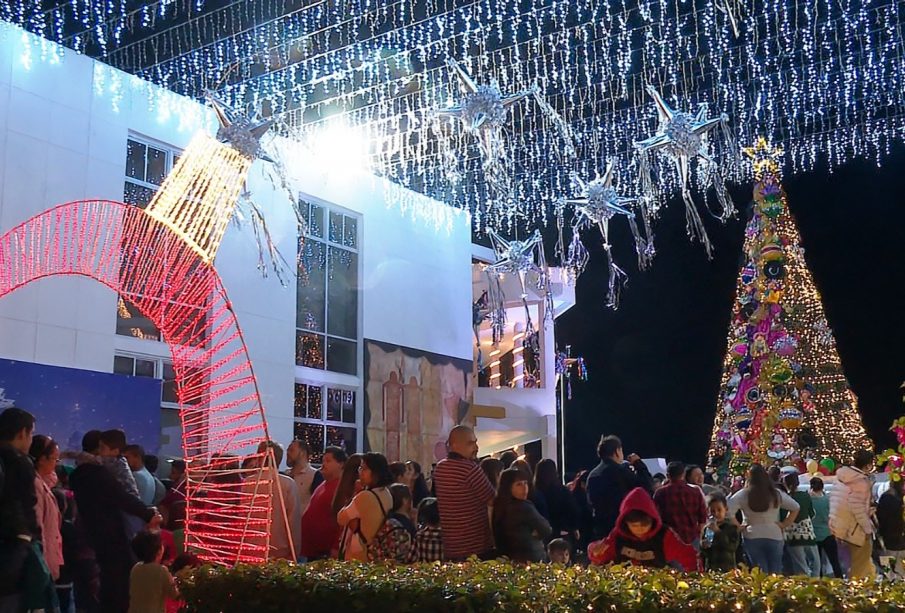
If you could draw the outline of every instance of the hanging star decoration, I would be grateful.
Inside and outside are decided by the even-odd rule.
[[[288,182],[286,169],[279,157],[271,157],[261,146],[261,138],[273,127],[274,121],[270,119],[252,119],[240,113],[228,105],[212,91],[207,91],[205,97],[217,117],[219,126],[216,135],[218,141],[228,146],[249,162],[259,159],[269,163],[268,170],[271,174],[271,181],[276,189],[284,191],[292,204],[300,237],[305,235],[306,224],[301,213],[301,206],[307,207],[307,203],[299,200]],[[297,252],[295,265],[291,266],[287,260],[280,252],[271,234],[263,211],[254,201],[246,185],[239,194],[233,222],[240,228],[247,223],[251,226],[258,250],[257,267],[263,276],[267,278],[267,260],[282,286],[287,286],[289,277],[297,274],[301,268],[301,248]]]
[[[527,325],[526,334],[534,329],[527,300],[528,296],[528,274],[535,275],[535,288],[543,294],[546,306],[545,312],[546,320],[551,321],[553,312],[552,291],[543,245],[543,240],[539,230],[535,230],[534,234],[526,240],[505,240],[491,228],[488,233],[496,255],[496,262],[485,267],[485,272],[491,280],[491,287],[500,287],[501,278],[507,274],[516,274],[519,280],[521,293],[520,297],[525,308]],[[505,321],[505,295],[500,291],[489,296],[490,300],[491,318],[496,321]]]
[[[640,233],[634,212],[631,207],[637,203],[637,198],[619,196],[613,185],[615,163],[609,162],[602,177],[598,172],[595,179],[588,183],[577,176],[573,177],[580,188],[581,196],[565,200],[565,204],[575,207],[575,222],[572,229],[573,239],[580,243],[580,235],[582,231],[595,226],[599,229],[608,261],[609,277],[607,300],[607,306],[617,309],[620,291],[625,282],[626,274],[615,262],[612,256],[609,234],[609,221],[617,215],[622,215],[627,218],[635,243],[640,268],[644,268],[648,265],[650,252],[647,239]],[[577,262],[569,261],[567,265],[577,268],[587,260],[587,251],[583,245],[579,246],[572,243],[569,252],[569,257],[576,257]]]
[[[763,136],[757,138],[754,145],[742,149],[742,152],[751,160],[754,171],[755,180],[759,181],[765,176],[780,176],[782,166],[781,161],[784,153],[781,148],[772,146]]]
[[[633,143],[639,154],[642,191],[655,203],[658,199],[658,193],[652,172],[651,154],[660,153],[674,165],[686,210],[687,229],[690,237],[699,239],[704,245],[709,258],[712,254],[712,247],[700,217],[691,196],[691,161],[698,161],[700,171],[702,162],[707,180],[706,187],[713,186],[722,210],[717,216],[723,223],[736,213],[725,185],[724,173],[710,151],[710,134],[719,127],[731,153],[729,163],[734,163],[734,141],[728,131],[728,117],[725,113],[715,117],[708,117],[708,103],[701,103],[694,114],[673,109],[662,97],[657,89],[649,85],[646,90],[654,100],[658,112],[659,126],[655,136]]]
[[[274,163],[273,159],[264,152],[260,144],[260,139],[269,131],[273,124],[273,119],[255,121],[238,113],[213,93],[209,91],[206,95],[206,99],[216,114],[219,124],[217,139],[221,142],[229,145],[250,160],[260,159],[267,162]]]
[[[446,108],[435,110],[436,116],[458,119],[467,133],[471,134],[476,138],[486,178],[495,196],[509,197],[512,190],[509,168],[503,137],[503,129],[512,107],[519,102],[531,96],[537,98],[538,90],[536,86],[511,95],[504,95],[496,81],[478,85],[465,69],[455,60],[450,58],[447,63],[457,82],[461,95],[458,102]]]

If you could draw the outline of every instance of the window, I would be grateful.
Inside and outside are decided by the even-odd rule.
[[[131,135],[127,140],[126,163],[126,173],[124,183],[124,202],[145,209],[165,178],[178,160],[179,151],[171,147],[144,141],[137,137]],[[163,341],[161,331],[135,305],[121,294],[118,299],[117,312],[116,334],[148,340]],[[178,337],[196,339],[190,344],[201,345],[206,344],[206,313],[194,309],[187,311],[187,305],[172,302],[165,305],[165,310],[179,311],[173,318],[181,321]],[[124,269],[130,265],[130,258],[139,262],[153,255],[154,246],[148,246],[148,253],[134,254],[125,254],[122,265]]]
[[[296,383],[295,388],[294,419],[294,438],[307,441],[312,448],[312,461],[319,462],[326,446],[338,446],[350,454],[356,452],[357,429],[356,424],[357,411],[356,402],[357,392],[351,389]]]
[[[114,373],[125,375],[155,378],[163,381],[161,395],[161,407],[165,409],[178,409],[178,401],[175,384],[175,372],[171,361],[161,358],[120,354],[115,354],[114,359]]]
[[[160,457],[182,457],[182,424],[178,411],[179,405],[175,381],[175,372],[172,362],[166,358],[118,353],[114,355],[114,373],[124,375],[154,378],[162,381],[160,406],[161,410],[161,446],[159,452]],[[200,371],[189,371],[186,377],[189,389],[184,389],[183,402],[187,405],[192,405],[200,401],[200,398],[192,396],[192,390],[199,395],[206,391]]]
[[[307,232],[300,242],[300,250],[297,292],[297,316],[296,363],[306,367],[353,375],[358,375],[359,324],[359,286],[358,218],[310,202],[307,209],[302,212],[307,225]]]

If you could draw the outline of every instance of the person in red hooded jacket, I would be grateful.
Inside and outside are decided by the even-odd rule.
[[[632,490],[622,502],[619,515],[614,529],[605,539],[591,543],[588,548],[588,557],[593,564],[626,563],[655,568],[672,567],[690,572],[698,570],[697,556],[693,547],[683,542],[672,529],[664,525],[657,509],[650,495],[643,488],[639,487]]]

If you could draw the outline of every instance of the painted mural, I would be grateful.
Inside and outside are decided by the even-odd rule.
[[[445,442],[448,431],[455,425],[472,421],[469,411],[472,398],[472,361],[439,355],[381,342],[365,340],[365,403],[364,407],[365,449],[385,454],[390,461],[418,460],[426,474],[432,463],[445,456]]]

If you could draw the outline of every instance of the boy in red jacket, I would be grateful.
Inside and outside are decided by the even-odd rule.
[[[591,543],[588,548],[588,557],[593,564],[624,563],[655,568],[671,567],[691,572],[698,569],[697,556],[693,547],[683,542],[670,527],[664,526],[653,500],[645,490],[639,487],[631,491],[622,502],[616,526],[606,539]]]

